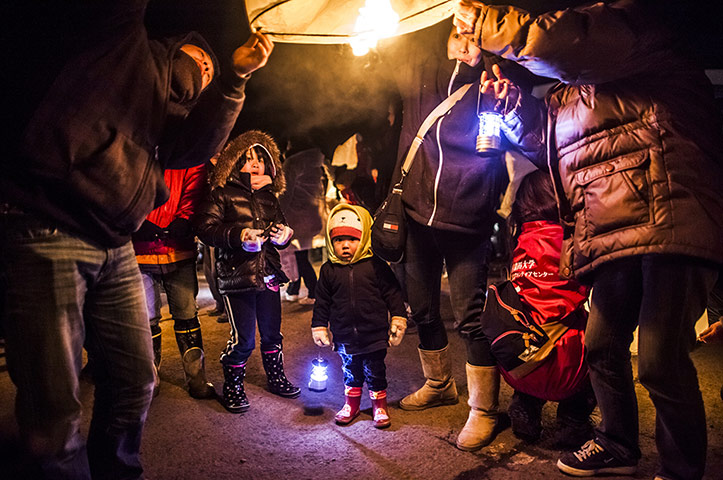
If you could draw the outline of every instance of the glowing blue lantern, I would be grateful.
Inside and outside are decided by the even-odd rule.
[[[327,387],[328,374],[327,373],[328,361],[320,356],[312,360],[312,370],[308,386],[309,390],[320,392],[325,391]]]
[[[478,92],[477,107],[476,111],[479,122],[478,134],[476,140],[476,151],[478,155],[484,157],[495,156],[501,154],[502,116],[499,112],[499,102],[493,96],[482,93],[482,83],[480,83]],[[505,98],[504,111],[507,111],[507,104],[509,97]]]
[[[478,112],[479,124],[479,129],[476,141],[476,150],[479,156],[494,156],[501,153],[501,133],[502,117],[500,113],[493,111]]]

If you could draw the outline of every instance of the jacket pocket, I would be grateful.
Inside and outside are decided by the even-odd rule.
[[[73,154],[68,182],[69,186],[79,197],[87,209],[91,210],[101,220],[119,232],[130,233],[136,230],[149,212],[168,198],[168,191],[160,168],[151,146],[138,143],[118,130],[110,129],[104,133],[105,137],[93,150],[91,145],[80,145]]]
[[[575,181],[582,191],[584,223],[577,222],[577,228],[583,227],[586,231],[584,236],[589,238],[623,228],[644,224],[650,222],[650,189],[648,175],[649,153],[648,149],[615,158],[608,161],[585,168],[575,173]]]

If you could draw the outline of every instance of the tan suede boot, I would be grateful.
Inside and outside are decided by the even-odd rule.
[[[457,438],[456,444],[459,449],[466,451],[475,451],[491,443],[497,433],[498,417],[498,402],[500,383],[500,375],[496,366],[474,366],[467,363],[466,368],[469,396],[468,404],[471,408],[467,422]]]
[[[428,350],[418,349],[423,371],[426,381],[420,389],[402,399],[399,404],[401,409],[414,411],[442,405],[449,405],[458,403],[458,397],[455,380],[452,378],[450,361],[448,351],[448,345],[440,350]]]

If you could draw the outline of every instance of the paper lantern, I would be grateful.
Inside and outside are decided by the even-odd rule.
[[[250,26],[263,32],[276,42],[319,44],[351,44],[356,54],[360,54],[369,46],[373,47],[377,40],[418,30],[435,24],[452,15],[453,2],[436,0],[344,0],[340,1],[322,0],[290,0],[272,1],[246,0],[246,7]]]

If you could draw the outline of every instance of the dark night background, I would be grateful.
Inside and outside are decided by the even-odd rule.
[[[394,85],[373,54],[361,58],[353,56],[348,46],[302,45],[277,43],[266,67],[254,73],[247,86],[247,100],[236,127],[235,134],[251,128],[258,128],[271,132],[279,141],[292,134],[311,134],[329,156],[335,146],[357,131],[374,136],[385,128],[388,102],[395,97]],[[221,62],[230,57],[232,51],[247,39],[249,31],[244,4],[242,0],[152,0],[149,5],[146,20],[151,36],[162,36],[196,30],[210,42]],[[723,7],[719,0],[690,1],[674,0],[649,0],[651,4],[662,9],[670,25],[682,35],[681,47],[706,69],[723,69]],[[587,3],[579,0],[497,0],[490,3],[518,5],[534,13]],[[721,103],[723,86],[718,85],[716,95]]]

